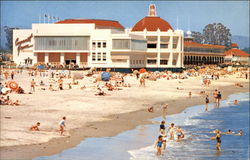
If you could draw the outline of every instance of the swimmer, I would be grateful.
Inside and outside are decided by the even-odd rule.
[[[30,129],[30,131],[39,131],[39,128],[38,127],[40,126],[40,122],[37,122],[37,124],[32,126]]]
[[[234,135],[241,136],[243,135],[243,131],[241,130],[236,134]]]
[[[177,132],[177,140],[175,141],[179,142],[182,141],[180,140],[184,138],[184,134],[181,128],[182,127],[177,127],[176,134]]]
[[[162,149],[163,139],[161,135],[160,135],[155,143],[154,148],[158,147],[157,148],[157,152],[156,155],[158,156],[162,154]]]
[[[165,121],[162,121],[160,127],[160,132],[163,131],[165,131]]]
[[[164,151],[166,148],[167,136],[163,130],[161,130],[161,134],[160,134],[162,137],[163,147]]]
[[[206,102],[205,107],[206,105],[205,111],[208,111],[209,98],[208,95],[206,95],[205,104]]]
[[[238,105],[238,100],[234,100],[234,105]]]
[[[233,131],[229,129],[225,134],[233,134],[235,132],[231,132]]]
[[[175,126],[174,128],[174,123],[171,123],[170,127],[168,129],[167,133],[170,132],[170,140],[174,140],[174,132]]]
[[[217,142],[216,145],[216,149],[219,151],[221,151],[220,144],[221,146],[221,133],[220,135],[221,132],[217,129],[215,130],[216,136],[214,137],[209,138],[212,140],[215,140],[215,138]]]

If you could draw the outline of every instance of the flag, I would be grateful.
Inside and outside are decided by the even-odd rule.
[[[44,16],[44,17],[48,17],[46,13]]]
[[[54,17],[53,15],[53,19],[56,19],[55,15]]]

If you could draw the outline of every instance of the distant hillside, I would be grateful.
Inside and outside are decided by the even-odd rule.
[[[250,47],[249,44],[249,37],[245,36],[243,36],[233,35],[232,38],[232,43],[237,43],[240,49],[242,49]]]

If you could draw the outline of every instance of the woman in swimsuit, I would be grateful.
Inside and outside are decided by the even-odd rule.
[[[216,140],[217,141],[216,145],[216,149],[219,151],[221,151],[220,144],[221,146],[221,133],[220,135],[221,132],[217,129],[215,130],[216,136],[214,137],[209,138],[212,140]]]
[[[206,97],[205,101],[206,105],[205,111],[208,111],[209,98],[207,94],[206,96]]]
[[[158,156],[162,154],[161,151],[162,146],[163,142],[161,134],[158,138],[158,139],[155,143],[155,149],[157,146],[157,151],[156,155]]]

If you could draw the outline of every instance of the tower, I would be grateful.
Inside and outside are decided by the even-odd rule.
[[[149,9],[149,16],[156,16],[156,6],[154,4],[150,4]]]

